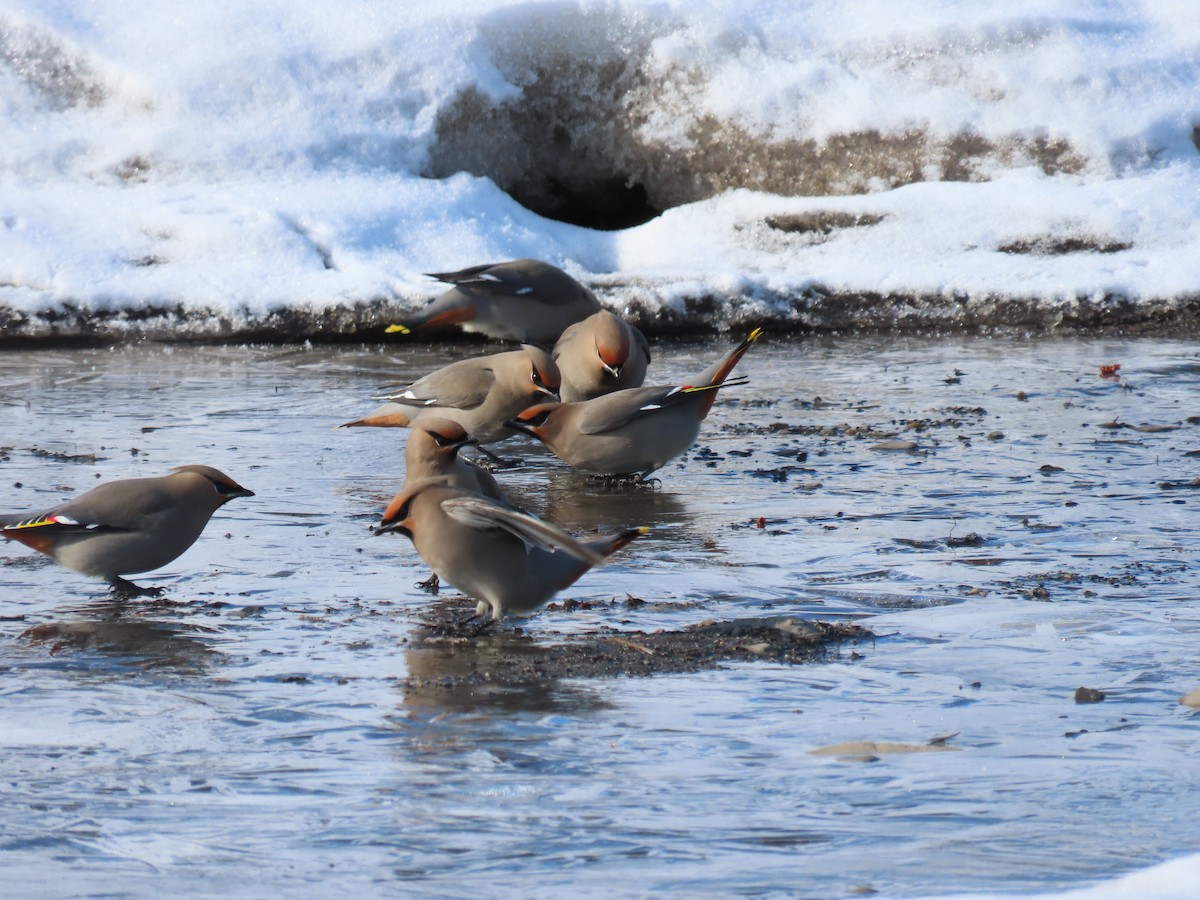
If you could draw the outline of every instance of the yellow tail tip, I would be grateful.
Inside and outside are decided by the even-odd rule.
[[[385,330],[385,334],[392,334],[394,333],[407,334],[411,333],[409,328],[401,324],[391,324]]]
[[[748,335],[747,341],[753,342],[759,339],[764,333],[763,329],[761,327],[757,327]]]

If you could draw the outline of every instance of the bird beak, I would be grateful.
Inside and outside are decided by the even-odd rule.
[[[504,422],[505,427],[534,437],[538,437],[537,428],[517,418],[513,418]]]
[[[388,533],[399,533],[411,539],[412,535],[409,525],[409,519],[399,519],[390,521],[384,519],[373,531],[373,536],[379,536]]]

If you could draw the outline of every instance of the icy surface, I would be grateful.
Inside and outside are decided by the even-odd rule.
[[[1010,322],[1044,325],[1195,318],[1200,274],[1200,161],[1197,150],[1200,7],[1193,3],[1091,2],[954,2],[472,3],[155,3],[136,11],[112,0],[78,4],[14,0],[0,8],[0,319],[8,337],[85,334],[179,336],[258,332],[288,335],[368,331],[438,292],[421,273],[528,255],[559,264],[649,324],[717,328],[755,318],[821,328]],[[642,226],[601,232],[544,218],[574,198],[601,207],[630,187],[664,215]]]
[[[400,433],[332,430],[362,412],[380,390],[461,354],[462,348],[141,348],[0,354],[1,507],[34,510],[106,479],[159,473],[185,461],[217,464],[258,494],[224,507],[194,549],[147,582],[164,584],[173,603],[112,604],[97,583],[46,563],[22,546],[0,545],[0,877],[13,896],[163,896],[618,895],[773,895],[824,898],[875,890],[886,897],[985,895],[1182,898],[1197,884],[1195,713],[1177,700],[1200,685],[1196,500],[1199,366],[1194,344],[1156,340],[886,340],[860,337],[757,344],[740,366],[752,380],[716,408],[689,457],[664,469],[657,491],[609,491],[572,476],[532,447],[500,445],[525,463],[500,475],[521,501],[574,531],[645,523],[653,532],[566,593],[597,608],[544,611],[525,626],[536,643],[608,622],[629,629],[677,628],[705,619],[780,614],[857,621],[879,636],[807,667],[740,664],[700,675],[541,682],[527,691],[441,691],[437,659],[406,644],[430,600],[412,585],[426,574],[404,539],[368,535],[403,473]],[[656,343],[655,374],[667,382],[700,370],[728,344]],[[862,757],[810,753],[837,742],[922,743],[944,736],[951,751]],[[460,653],[456,664],[486,672],[493,642]],[[1075,703],[1079,686],[1104,692],[1102,703]],[[1099,365],[1118,363],[1121,378],[1100,378]],[[648,602],[627,610],[627,592]]]

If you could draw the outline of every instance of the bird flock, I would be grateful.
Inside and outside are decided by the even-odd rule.
[[[454,326],[499,340],[520,342],[520,348],[456,361],[387,396],[378,409],[341,427],[407,427],[405,483],[386,508],[375,534],[397,533],[408,537],[437,580],[448,582],[477,602],[473,619],[478,627],[502,620],[506,614],[527,615],[649,529],[638,527],[583,542],[513,503],[490,471],[459,454],[470,445],[491,456],[486,447],[522,433],[541,442],[564,463],[586,474],[641,482],[693,444],[720,388],[746,383],[730,374],[761,333],[759,329],[686,384],[643,386],[652,354],[643,333],[600,305],[594,294],[557,267],[536,260],[522,259],[433,275],[452,287],[413,316],[386,331],[402,334]],[[0,535],[47,555],[68,569],[104,579],[123,596],[161,593],[160,589],[138,587],[124,576],[152,571],[173,561],[194,543],[216,510],[233,498],[255,496],[224,473],[208,466],[186,465],[163,477],[109,481],[60,506],[37,513],[0,514]]]

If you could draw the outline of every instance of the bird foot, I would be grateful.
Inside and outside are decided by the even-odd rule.
[[[434,596],[438,595],[440,588],[440,580],[438,574],[434,573],[425,580],[417,582],[414,585],[416,588],[429,593]]]
[[[597,475],[589,476],[589,480],[593,480],[601,485],[612,488],[643,487],[653,490],[661,487],[661,480],[655,477],[650,477],[648,473],[633,473],[617,475]]]
[[[425,623],[426,627],[430,633],[439,637],[453,639],[474,638],[495,633],[498,629],[499,623],[488,612],[483,614],[473,613],[464,617]]]
[[[456,634],[471,637],[476,637],[494,632],[499,624],[490,614],[481,615],[474,613],[453,623],[452,628]]]
[[[165,589],[161,587],[141,587],[132,582],[118,576],[110,580],[111,592],[116,599],[128,599],[142,597],[162,597],[165,593]]]

